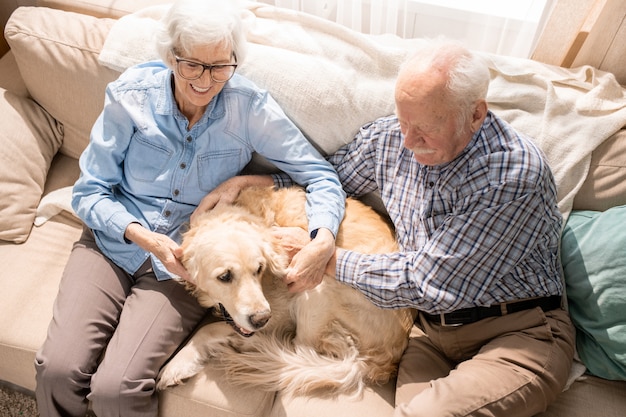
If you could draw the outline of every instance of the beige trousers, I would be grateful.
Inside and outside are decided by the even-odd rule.
[[[157,417],[158,403],[155,382],[159,369],[191,332],[206,312],[180,283],[172,280],[157,282],[148,262],[134,275],[129,275],[114,264],[99,251],[90,231],[86,230],[74,246],[62,278],[46,340],[36,355],[36,396],[39,412],[42,417],[85,416],[90,401],[97,417],[121,416],[126,417],[146,416]]]
[[[574,331],[568,313],[560,309],[544,312],[539,307],[499,317],[484,319],[478,322],[457,327],[446,327],[429,322],[420,314],[412,330],[409,344],[402,358],[397,383],[395,417],[419,417],[501,416],[505,417],[532,416],[545,410],[562,390],[568,378],[573,358],[575,341]]]

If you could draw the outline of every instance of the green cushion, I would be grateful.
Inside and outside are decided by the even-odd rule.
[[[587,367],[589,372],[597,376],[614,380],[626,380],[626,206],[618,206],[603,212],[589,211],[573,211],[570,216],[564,229],[562,240],[562,261],[564,268],[566,288],[572,320],[577,329],[577,348],[580,358]]]

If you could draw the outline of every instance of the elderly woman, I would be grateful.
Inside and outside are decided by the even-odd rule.
[[[158,408],[155,381],[160,368],[205,315],[205,311],[174,277],[188,277],[180,261],[180,230],[196,210],[205,210],[233,200],[242,186],[274,184],[271,176],[237,176],[251,158],[253,152],[258,152],[307,189],[307,211],[312,239],[290,264],[291,284],[296,290],[313,286],[322,279],[323,269],[334,250],[334,238],[343,215],[345,196],[333,169],[304,137],[269,94],[235,72],[245,56],[245,42],[238,11],[228,5],[232,2],[199,0],[176,3],[164,18],[158,46],[162,60],[131,67],[107,87],[104,109],[93,128],[89,145],[80,159],[81,175],[74,187],[73,207],[87,227],[74,247],[64,273],[46,340],[36,357],[37,384],[36,395],[40,416],[84,416],[90,401],[97,416],[157,416]]]

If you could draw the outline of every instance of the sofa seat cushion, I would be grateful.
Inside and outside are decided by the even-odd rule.
[[[2,114],[3,125],[0,131],[0,182],[2,186],[0,190],[0,239],[22,244],[27,238],[32,228],[37,206],[43,193],[45,181],[53,158],[61,144],[63,136],[61,127],[49,114],[32,100],[0,88],[0,114]]]
[[[618,380],[626,380],[626,230],[626,206],[618,206],[602,212],[592,211],[576,211],[572,212],[564,230],[562,240],[562,258],[570,313],[577,330],[577,350],[582,361],[591,373],[604,378]]]
[[[221,371],[215,370],[209,363],[205,369],[182,385],[170,388],[160,393],[159,414],[163,416],[200,416],[223,417],[266,417],[270,415],[270,411],[274,403],[275,393],[249,388],[236,387],[228,383],[225,374]]]
[[[394,415],[395,393],[395,382],[390,382],[381,386],[372,386],[365,389],[363,396],[357,398],[346,396],[340,396],[336,398],[304,397],[297,397],[291,398],[278,394],[270,417],[285,417],[289,416],[308,417],[331,416],[375,416],[379,417],[390,416]]]
[[[611,381],[591,376],[584,376],[579,379],[567,390],[559,395],[555,402],[549,406],[547,411],[534,417],[623,417],[626,413],[626,382],[622,381]]]
[[[11,279],[3,279],[2,288],[0,292],[0,379],[34,391],[35,383],[34,355],[44,340],[52,314],[52,308],[63,270],[73,243],[79,236],[83,226],[72,216],[63,212],[42,226],[33,228],[27,241],[20,245],[0,241],[0,264],[4,275],[8,271],[11,275]]]

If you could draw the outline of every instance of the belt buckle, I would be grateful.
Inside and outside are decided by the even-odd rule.
[[[440,321],[440,325],[444,327],[458,327],[463,325],[463,323],[447,323],[445,318],[445,314],[447,313],[439,313]]]

